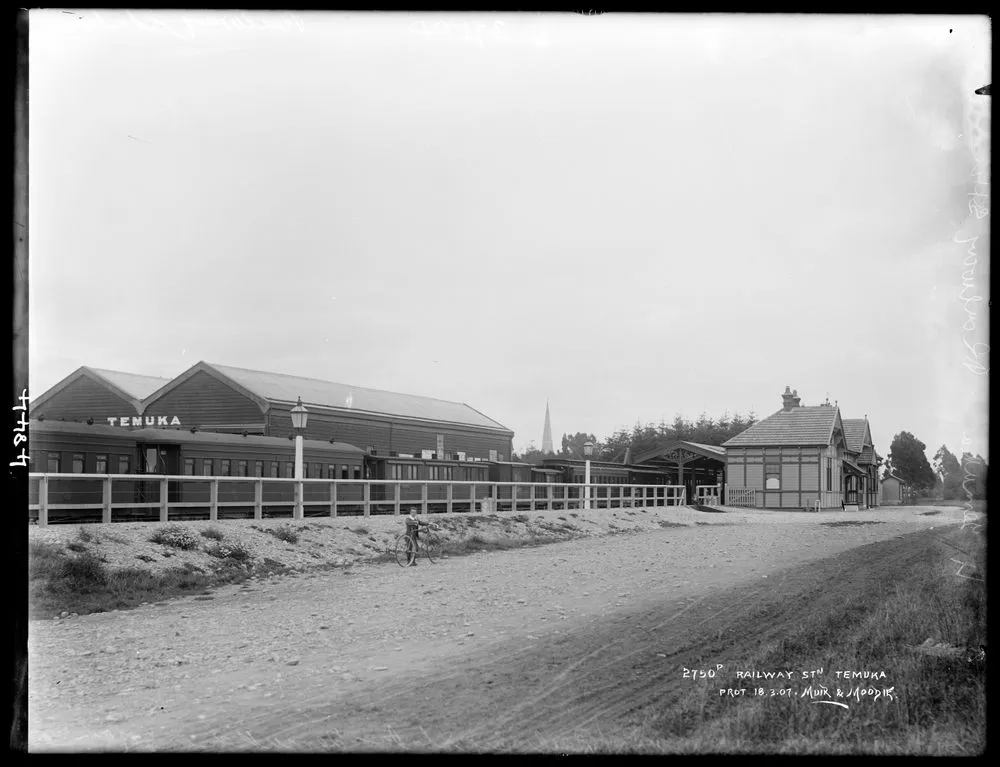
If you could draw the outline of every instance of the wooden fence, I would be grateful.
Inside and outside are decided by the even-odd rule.
[[[755,488],[726,487],[726,505],[737,507],[755,507]]]
[[[218,519],[219,515],[244,517],[289,516],[296,520],[308,516],[363,516],[402,513],[412,508],[421,514],[463,512],[511,512],[600,508],[631,508],[685,505],[686,501],[684,486],[659,485],[579,484],[438,481],[294,479],[276,478],[71,474],[30,473],[29,478],[29,517],[40,525],[50,524],[50,514],[58,521],[95,521],[99,511],[101,522],[144,520],[165,522],[174,517]]]

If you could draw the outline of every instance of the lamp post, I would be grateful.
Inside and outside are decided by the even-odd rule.
[[[307,424],[308,412],[299,397],[296,405],[291,410],[292,427],[295,433],[295,453],[294,476],[296,480],[295,491],[295,505],[293,515],[297,520],[303,518],[303,434]]]
[[[585,510],[589,511],[591,508],[591,491],[590,487],[591,477],[591,463],[590,459],[593,454],[594,445],[591,441],[584,442],[585,470]]]

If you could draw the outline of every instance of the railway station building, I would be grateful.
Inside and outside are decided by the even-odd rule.
[[[309,411],[305,438],[354,445],[369,455],[463,461],[478,460],[508,461],[512,451],[513,431],[466,404],[421,396],[397,393],[307,378],[207,363],[202,360],[172,380],[82,367],[36,399],[29,407],[33,419],[83,422],[121,428],[165,428],[285,438],[293,435],[290,412],[300,398]]]
[[[826,402],[818,406],[803,406],[797,393],[786,386],[782,409],[724,443],[727,462],[727,502],[752,499],[752,505],[763,508],[815,508],[818,501],[820,508],[863,508],[878,505],[878,465],[881,460],[875,452],[867,419],[842,419],[839,407]]]

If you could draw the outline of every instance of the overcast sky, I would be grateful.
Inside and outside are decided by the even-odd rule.
[[[869,416],[877,451],[884,456],[894,433],[910,430],[934,452],[941,443],[986,455],[988,336],[988,198],[974,198],[977,167],[987,183],[989,123],[972,122],[990,102],[972,91],[991,81],[990,29],[976,17],[631,16],[58,11],[30,14],[30,384],[35,397],[83,364],[171,378],[201,360],[466,402],[515,431],[515,450],[541,441],[546,399],[550,400],[553,434],[590,431],[600,438],[639,421],[778,410],[787,384],[809,405],[838,400],[844,418]]]

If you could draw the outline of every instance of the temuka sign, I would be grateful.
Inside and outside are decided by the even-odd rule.
[[[182,421],[176,416],[132,416],[128,417],[108,417],[107,420],[109,424],[113,426],[132,427],[157,427],[180,426]]]

